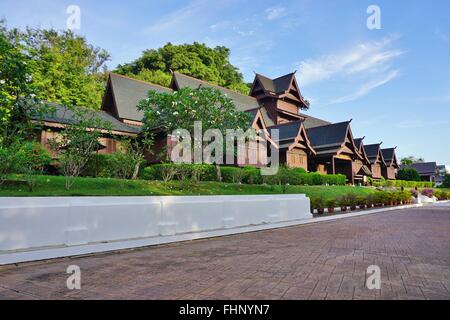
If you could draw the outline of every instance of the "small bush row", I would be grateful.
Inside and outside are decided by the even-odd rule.
[[[181,164],[166,163],[162,164],[156,164],[148,167],[143,170],[142,178],[148,180],[160,180],[164,181],[177,180],[212,181],[220,181],[228,183],[258,184],[281,185],[346,185],[346,177],[343,175],[325,175],[318,173],[307,173],[304,169],[298,168],[289,168],[284,166],[280,167],[277,174],[273,175],[263,176],[260,169],[253,167],[233,167],[221,166],[219,171],[214,165],[198,164]]]
[[[408,204],[412,202],[412,193],[408,191],[391,192],[379,191],[378,192],[364,196],[359,196],[353,193],[348,194],[335,199],[330,199],[325,201],[323,197],[319,197],[311,199],[311,208],[312,210],[316,209],[319,213],[322,213],[326,207],[330,213],[334,211],[334,208],[338,206],[341,207],[341,211],[347,211],[348,207],[352,210],[376,207],[389,206],[393,206],[403,204]]]
[[[132,179],[135,175],[137,171],[142,171],[140,165],[144,162],[144,158],[134,158],[131,154],[124,152],[117,152],[110,154],[93,154],[82,171],[81,176],[87,177],[102,178]]]
[[[400,187],[407,188],[433,188],[435,184],[431,182],[417,181],[393,180],[386,180],[382,178],[382,179],[378,181],[374,180],[371,180],[370,183],[372,186],[379,187],[391,187],[402,188]]]
[[[144,168],[142,173],[141,178],[145,180],[158,180],[165,181],[178,180],[183,181],[187,180],[198,181],[218,181],[218,176],[216,168],[214,165],[200,164],[182,164],[164,163],[162,164],[157,164]]]

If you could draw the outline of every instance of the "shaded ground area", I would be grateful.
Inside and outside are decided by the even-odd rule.
[[[310,225],[155,247],[125,252],[26,264],[15,266],[0,267],[0,299],[450,299],[450,204],[430,207],[395,211]],[[78,291],[69,291],[66,286],[67,275],[65,271],[69,265],[79,265],[82,273],[82,289]],[[382,290],[371,291],[365,287],[367,267],[371,265],[378,265],[381,269]]]

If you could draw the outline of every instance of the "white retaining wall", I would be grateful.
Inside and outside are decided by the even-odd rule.
[[[179,241],[219,236],[296,225],[303,220],[312,218],[309,199],[302,195],[263,195],[259,196],[205,196],[183,197],[68,197],[46,198],[0,198],[0,265],[21,262],[132,248]]]

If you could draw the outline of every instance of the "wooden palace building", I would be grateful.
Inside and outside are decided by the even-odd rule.
[[[363,183],[368,176],[378,180],[383,176],[387,179],[395,179],[398,163],[395,153],[395,148],[382,150],[380,145],[363,145],[363,139],[354,139],[350,121],[334,123],[307,115],[303,112],[309,108],[309,103],[302,95],[294,73],[273,79],[256,74],[249,96],[176,72],[173,72],[170,87],[164,87],[113,73],[109,75],[101,109],[100,111],[88,111],[95,113],[103,119],[111,123],[112,129],[100,142],[99,153],[112,153],[118,150],[120,145],[119,136],[138,137],[142,127],[143,113],[136,108],[139,102],[147,97],[149,91],[171,93],[186,87],[192,88],[209,87],[216,88],[233,100],[237,110],[250,113],[253,119],[249,126],[261,132],[269,142],[280,151],[280,163],[314,172],[326,174],[344,174],[350,184]],[[55,137],[64,126],[73,121],[73,113],[63,106],[55,106],[56,114],[45,118],[45,127],[40,136],[42,144],[47,145],[48,140]],[[167,143],[168,132],[156,132],[156,137],[153,154],[158,154]],[[279,138],[277,142],[272,138],[274,130],[278,130]],[[159,161],[155,156],[149,156],[147,160],[151,163]],[[258,163],[264,164],[268,155],[258,159]]]

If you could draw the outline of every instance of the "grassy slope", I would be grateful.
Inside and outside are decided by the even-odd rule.
[[[195,184],[175,181],[166,184],[158,181],[125,181],[112,179],[88,178],[79,178],[70,191],[66,191],[64,187],[64,177],[50,176],[39,176],[36,181],[36,185],[33,192],[29,192],[26,186],[20,187],[14,186],[4,186],[0,187],[0,196],[126,196],[173,195],[218,195],[251,194],[277,194],[282,193],[279,186],[272,187],[261,185],[242,185],[212,182],[203,182]],[[373,189],[358,187],[338,186],[289,186],[287,192],[291,194],[305,194],[310,197],[324,196],[326,199],[331,198],[335,198],[348,193],[353,192],[359,195],[363,195],[375,192]]]

